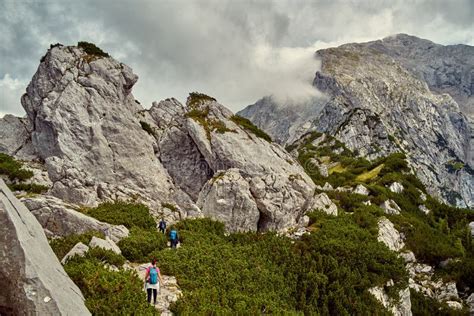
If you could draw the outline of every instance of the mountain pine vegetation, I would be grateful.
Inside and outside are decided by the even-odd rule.
[[[398,291],[409,285],[404,260],[377,240],[379,219],[382,215],[388,218],[405,237],[406,248],[413,251],[418,261],[437,267],[435,277],[455,281],[460,291],[474,288],[474,249],[468,223],[474,220],[474,211],[445,205],[428,195],[424,186],[412,173],[403,153],[397,153],[371,161],[356,156],[336,139],[316,133],[311,133],[298,143],[286,149],[294,154],[316,184],[323,186],[327,181],[334,187],[353,187],[362,183],[369,191],[369,196],[334,190],[326,192],[339,208],[339,215],[334,217],[318,211],[310,212],[309,232],[297,240],[272,232],[225,233],[223,224],[207,218],[182,220],[175,225],[180,234],[182,247],[175,251],[166,247],[165,237],[158,233],[146,206],[127,202],[106,203],[92,209],[83,210],[86,214],[113,224],[122,224],[130,228],[130,236],[119,242],[125,260],[140,263],[156,258],[163,273],[176,276],[184,295],[170,308],[178,314],[232,315],[237,314],[346,315],[389,315],[388,311],[367,291],[374,286],[381,286],[393,300],[398,300]],[[146,305],[141,282],[135,274],[120,267],[121,259],[103,252],[92,251],[84,257],[71,259],[65,266],[67,272],[84,293],[87,305],[93,314],[124,313],[150,315],[157,312]],[[411,290],[412,311],[416,315],[449,315],[466,314],[467,310],[453,311],[444,304]],[[51,245],[60,259],[78,240],[90,240],[92,232],[84,235],[52,240]],[[399,215],[387,215],[379,205],[389,199],[393,200],[402,210]],[[338,166],[324,178],[317,165]],[[394,193],[387,187],[395,181],[403,185],[403,193]],[[104,267],[104,263],[117,265],[119,271],[112,271]],[[424,205],[432,211],[426,214],[420,210],[419,205]],[[445,259],[451,259],[447,264],[439,265]],[[385,286],[390,279],[395,286]]]

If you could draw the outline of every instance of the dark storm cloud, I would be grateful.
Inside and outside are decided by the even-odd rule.
[[[235,111],[268,93],[295,99],[308,97],[316,93],[309,84],[319,65],[312,55],[316,49],[350,42],[371,40],[402,32],[412,34],[445,44],[460,43],[473,44],[473,5],[471,0],[447,1],[354,1],[348,0],[324,1],[161,1],[149,0],[131,1],[117,0],[95,1],[48,1],[0,0],[0,66],[0,112],[23,113],[18,100],[35,71],[39,60],[51,43],[75,44],[80,40],[95,42],[114,57],[130,65],[140,77],[133,94],[147,107],[152,101],[174,96],[183,101],[189,91],[201,91],[212,95]]]

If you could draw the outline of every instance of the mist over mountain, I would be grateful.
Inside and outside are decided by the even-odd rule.
[[[371,158],[375,158],[401,149],[408,154],[408,159],[429,190],[451,203],[472,207],[473,203],[472,139],[473,135],[473,95],[472,82],[474,47],[465,45],[445,46],[404,34],[400,34],[372,42],[357,44],[347,44],[334,48],[320,50],[316,53],[322,62],[321,70],[317,71],[313,82],[314,88],[325,93],[327,99],[316,97],[313,101],[296,104],[286,104],[273,100],[269,95],[238,113],[248,118],[282,144],[290,144],[309,131],[328,132],[342,141],[352,150],[357,150],[360,155]],[[457,161],[464,167],[454,171],[450,166]]]

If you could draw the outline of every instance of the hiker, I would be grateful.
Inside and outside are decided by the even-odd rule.
[[[175,228],[173,227],[172,227],[170,232],[169,235],[171,246],[171,248],[176,248],[178,243],[178,234]]]
[[[147,299],[148,303],[151,303],[152,292],[153,293],[153,297],[154,305],[156,305],[156,301],[158,290],[159,292],[160,284],[164,284],[163,283],[161,275],[160,270],[156,265],[156,259],[153,259],[152,262],[151,266],[148,267],[146,271],[145,277],[145,281],[147,293]]]
[[[158,227],[160,232],[162,232],[164,235],[166,228],[166,223],[163,218],[162,218],[160,222],[159,223]]]

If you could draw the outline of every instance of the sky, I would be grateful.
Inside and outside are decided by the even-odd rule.
[[[20,98],[38,67],[40,59],[52,43],[74,45],[79,41],[93,42],[116,59],[129,65],[140,78],[132,92],[146,109],[154,102],[173,96],[184,103],[189,92],[198,91],[212,96],[232,110],[237,111],[267,95],[272,95],[279,100],[290,100],[294,102],[312,97],[316,92],[310,85],[320,65],[314,54],[316,50],[351,42],[361,42],[379,39],[398,33],[405,33],[428,39],[441,44],[463,44],[474,45],[474,0],[365,0],[323,0],[319,1],[293,0],[258,1],[240,0],[229,1],[221,0],[171,1],[149,0],[0,0],[0,118],[6,113],[24,116]]]

